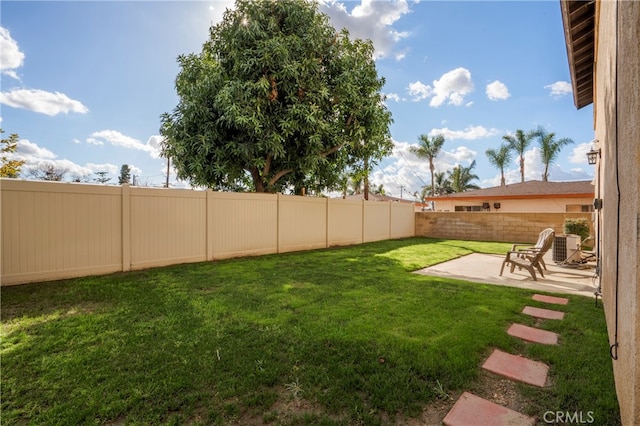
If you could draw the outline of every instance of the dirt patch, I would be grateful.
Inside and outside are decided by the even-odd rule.
[[[482,370],[478,381],[469,391],[474,394],[487,400],[521,413],[525,412],[527,407],[531,405],[532,402],[523,397],[518,389],[518,383],[486,371]]]

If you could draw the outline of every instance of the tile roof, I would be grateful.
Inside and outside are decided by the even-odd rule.
[[[548,182],[535,180],[520,183],[510,184],[503,186],[490,187],[461,193],[456,193],[438,197],[428,197],[424,199],[428,200],[461,199],[485,199],[489,198],[494,199],[543,198],[564,198],[593,197],[595,192],[594,187],[591,181]]]

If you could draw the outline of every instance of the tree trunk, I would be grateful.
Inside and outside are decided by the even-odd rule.
[[[431,158],[430,157],[429,161],[431,177],[431,196],[434,197],[435,197],[435,191],[434,174],[434,170],[433,159]]]
[[[369,199],[369,178],[368,180],[369,172],[369,165],[368,158],[364,158],[364,174],[363,179],[364,195],[364,199],[367,200]]]
[[[263,180],[262,177],[259,172],[256,168],[252,168],[249,173],[251,173],[255,191],[257,193],[262,193],[266,192],[266,188]]]

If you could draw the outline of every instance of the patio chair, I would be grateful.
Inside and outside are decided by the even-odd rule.
[[[551,243],[547,249],[546,247],[545,253],[550,249],[554,239],[555,233],[553,228],[547,228],[540,232],[537,241],[533,247],[528,244],[513,244],[511,250],[521,252],[519,257],[530,257],[542,249],[546,241],[548,243],[547,239],[550,238]],[[546,265],[544,259],[540,258],[539,262],[545,270],[547,270]],[[523,246],[525,248],[517,248]]]
[[[534,281],[537,281],[535,270],[537,269],[541,276],[544,277],[543,268],[544,262],[543,257],[552,246],[555,236],[553,229],[549,228],[539,234],[544,237],[535,246],[522,249],[508,251],[501,267],[500,274],[502,277],[505,265],[510,264],[510,271],[512,274],[516,266],[527,270],[531,275]],[[514,244],[511,248],[516,248],[519,244]]]

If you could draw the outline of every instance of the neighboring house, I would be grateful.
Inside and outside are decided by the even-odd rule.
[[[595,165],[597,198],[602,200],[596,215],[597,252],[599,256],[598,283],[601,287],[617,394],[623,425],[640,425],[640,195],[640,1],[574,1],[560,0],[575,105],[578,109],[593,103],[595,138],[593,143],[597,161]]]
[[[369,193],[369,197],[368,201],[385,201],[407,203],[413,203],[416,207],[416,211],[421,211],[422,207],[425,207],[425,204],[420,203],[413,200],[389,196],[385,195],[375,194]],[[352,200],[364,200],[364,194],[362,193],[357,194],[347,195],[345,199]]]
[[[475,190],[435,197],[426,197],[424,201],[432,201],[435,205],[435,211],[503,212],[533,212],[560,213],[589,212],[593,211],[594,187],[592,181],[548,182],[534,180],[525,182]]]

